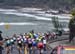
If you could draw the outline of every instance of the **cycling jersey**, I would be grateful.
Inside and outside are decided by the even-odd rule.
[[[14,40],[12,39],[10,40],[11,44],[14,44]]]
[[[37,46],[37,42],[35,41],[33,41],[32,44],[32,46]]]
[[[17,38],[13,37],[13,40],[16,41],[16,39]]]
[[[11,45],[11,41],[9,40],[7,40],[6,43],[6,47],[10,46]]]
[[[44,38],[43,43],[44,44],[46,44],[46,40]]]

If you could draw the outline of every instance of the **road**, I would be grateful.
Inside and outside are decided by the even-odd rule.
[[[31,50],[31,52],[29,53],[27,53],[27,48],[23,49],[22,48],[21,54],[40,54],[40,50],[38,49]],[[18,50],[15,46],[12,51],[12,53],[10,50],[10,54],[19,54]],[[41,49],[42,54],[50,54],[50,51],[47,47],[46,51],[42,50]],[[3,54],[6,54],[6,49],[4,47]]]

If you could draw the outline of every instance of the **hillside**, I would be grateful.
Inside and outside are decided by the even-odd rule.
[[[5,7],[10,6],[14,6],[12,7],[16,6],[27,7],[36,7],[44,8],[48,9],[46,8],[59,9],[65,9],[69,10],[74,7],[75,7],[75,0],[0,0],[0,7],[4,7],[7,6]]]

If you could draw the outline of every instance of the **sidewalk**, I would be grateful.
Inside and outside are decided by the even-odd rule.
[[[53,48],[60,45],[67,46],[75,46],[75,37],[71,43],[68,42],[68,39],[69,35],[67,36],[63,36],[59,37],[56,39],[49,42],[49,46]]]

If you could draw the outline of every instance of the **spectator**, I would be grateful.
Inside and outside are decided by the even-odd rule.
[[[59,32],[59,36],[62,36],[62,31],[61,30],[57,31]]]

